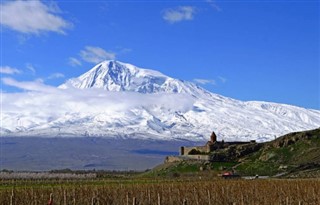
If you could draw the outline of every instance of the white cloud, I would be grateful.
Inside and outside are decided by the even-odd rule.
[[[32,121],[38,125],[50,121],[57,119],[65,119],[66,115],[73,116],[76,114],[80,114],[81,116],[104,113],[110,113],[110,115],[115,116],[120,113],[127,114],[132,114],[132,109],[137,108],[145,107],[175,109],[182,112],[192,109],[194,99],[190,96],[186,94],[167,94],[163,93],[149,94],[144,94],[132,92],[111,92],[101,89],[79,89],[75,88],[61,89],[55,87],[49,86],[37,81],[25,82],[20,82],[10,78],[3,78],[2,82],[7,85],[16,87],[25,90],[25,92],[13,93],[2,93],[1,103],[3,108],[6,112],[2,115],[7,115],[20,117],[28,119],[32,116]],[[11,127],[10,121],[4,122],[4,127]]]
[[[223,77],[220,76],[218,77],[219,79],[222,83],[226,83],[227,79]]]
[[[14,74],[18,74],[22,72],[18,69],[7,66],[2,66],[4,67],[0,67],[0,73],[7,74],[12,74],[10,75]]]
[[[194,7],[188,6],[181,6],[177,8],[171,8],[164,10],[163,15],[163,19],[169,22],[170,23],[175,23],[186,20],[193,20],[196,10]]]
[[[219,12],[223,10],[216,4],[215,0],[206,0],[207,4],[208,2],[210,6],[215,10]]]
[[[36,78],[34,82],[36,82],[42,84],[46,81],[42,78]]]
[[[118,52],[123,54],[127,53],[132,52],[132,49],[130,48],[123,48]]]
[[[193,79],[194,82],[204,85],[209,84],[216,85],[216,81],[212,79]]]
[[[27,63],[26,66],[26,67],[30,72],[31,70],[31,72],[34,76],[36,72],[36,70],[32,64]]]
[[[80,66],[82,65],[81,61],[73,57],[70,57],[68,63],[70,65],[73,67]]]
[[[61,17],[57,15],[60,11],[56,4],[47,5],[43,3],[39,0],[27,1],[18,0],[16,1],[8,1],[1,4],[1,16],[0,23],[5,26],[19,32],[25,33],[38,34],[42,32],[55,32],[65,34],[65,29],[70,28],[72,24],[68,22]]]
[[[99,63],[105,60],[114,60],[116,57],[116,53],[112,52],[109,52],[99,47],[87,46],[86,45],[85,49],[80,51],[80,55],[83,60],[87,62],[94,63]]]
[[[15,80],[11,78],[3,78],[1,79],[4,84],[7,85],[19,88],[25,90],[39,91],[44,92],[49,92],[54,90],[54,88],[50,86],[44,85],[42,79],[38,79],[34,81],[24,81],[20,82]]]
[[[64,74],[60,73],[54,73],[50,75],[47,79],[54,79],[59,78],[63,78],[66,76]]]

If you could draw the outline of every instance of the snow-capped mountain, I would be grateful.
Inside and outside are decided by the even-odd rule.
[[[44,137],[61,136],[72,136],[77,137],[86,136],[119,137],[173,140],[171,139],[207,140],[213,130],[219,137],[228,140],[245,140],[254,139],[262,141],[273,139],[277,136],[290,132],[311,129],[320,127],[320,111],[302,108],[294,106],[267,102],[246,102],[233,99],[212,93],[192,83],[171,78],[157,71],[139,68],[135,66],[117,61],[104,61],[79,77],[71,79],[56,89],[52,89],[47,93],[31,91],[19,98],[9,94],[4,95],[2,102],[7,109],[1,115],[2,124],[0,132],[5,136],[40,136]],[[13,106],[12,99],[18,99]]]
[[[76,78],[70,79],[64,84],[58,87],[65,89],[71,87],[83,89],[90,88],[94,88],[103,89],[109,91],[128,91],[142,93],[186,93],[194,95],[195,94],[200,95],[206,91],[192,83],[179,80],[171,78],[157,71],[146,69],[142,69],[130,64],[124,63],[117,61],[105,61],[100,63],[84,74]]]

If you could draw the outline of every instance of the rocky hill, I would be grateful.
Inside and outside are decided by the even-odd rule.
[[[238,160],[242,162],[237,168],[240,172],[248,174],[260,173],[261,174],[278,174],[282,173],[291,176],[299,176],[304,173],[313,172],[319,172],[320,168],[320,129],[310,130],[311,131],[298,132],[290,133],[270,142],[264,143],[260,150],[250,155]]]
[[[225,148],[216,150],[210,153],[211,158],[210,162],[206,161],[187,159],[165,164],[157,167],[153,172],[158,174],[161,176],[184,176],[187,172],[187,176],[193,175],[207,177],[217,176],[217,174],[227,171],[234,171],[243,176],[252,176],[259,175],[279,177],[320,177],[320,127],[318,129],[287,134],[272,141],[261,143],[253,143],[241,145],[232,145]]]

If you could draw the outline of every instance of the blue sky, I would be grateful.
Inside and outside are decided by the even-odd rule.
[[[102,59],[114,59],[133,64],[139,67],[154,69],[172,77],[195,82],[215,93],[242,100],[259,100],[290,104],[315,109],[320,109],[320,65],[319,1],[215,1],[211,0],[185,1],[82,1],[1,1],[1,78],[9,77],[19,81],[36,81],[55,86],[63,83],[66,79],[77,76],[88,70]],[[10,87],[1,80],[1,91],[6,92],[17,92],[15,88]]]

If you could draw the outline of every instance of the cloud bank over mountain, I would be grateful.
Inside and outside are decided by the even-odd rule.
[[[64,84],[58,87],[50,86],[38,81],[30,82],[22,82],[9,78],[2,78],[3,83],[23,90],[23,92],[11,93],[2,93],[1,103],[2,107],[1,116],[1,136],[73,137],[90,136],[135,138],[144,139],[160,139],[169,140],[182,139],[194,141],[207,139],[209,134],[214,131],[222,138],[226,140],[243,140],[256,139],[262,141],[269,140],[275,137],[289,132],[316,128],[320,126],[320,111],[281,104],[264,102],[244,102],[212,93],[192,83],[171,78],[157,71],[139,68],[133,65],[112,60],[99,63],[90,70],[77,78],[70,79]]]

